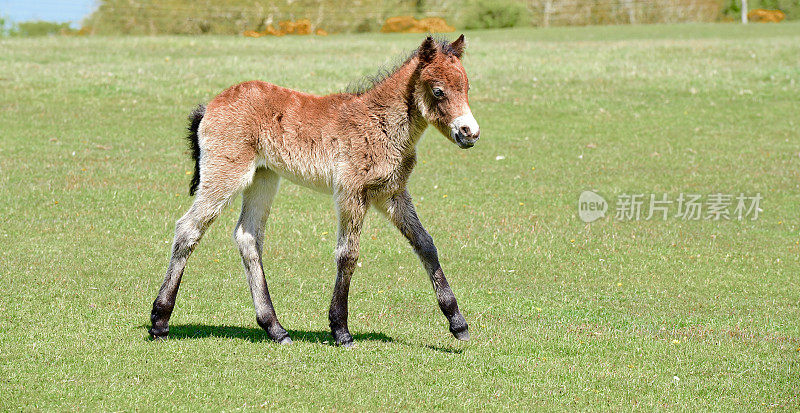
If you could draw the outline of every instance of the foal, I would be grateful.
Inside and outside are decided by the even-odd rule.
[[[442,311],[449,322],[451,333],[459,340],[469,340],[468,327],[440,266],[433,240],[420,223],[405,185],[416,162],[415,146],[429,123],[461,148],[472,148],[479,136],[479,127],[468,106],[468,79],[460,61],[465,45],[463,34],[453,44],[427,37],[402,65],[366,90],[320,97],[283,88],[262,81],[251,81],[232,86],[192,113],[189,137],[196,165],[190,191],[196,198],[187,213],[177,221],[171,257],[164,281],[153,304],[149,333],[154,339],[168,336],[168,324],[187,260],[208,227],[235,195],[243,192],[242,211],[233,235],[241,254],[255,309],[257,322],[273,340],[283,344],[292,342],[278,320],[270,298],[262,266],[262,246],[265,224],[281,178],[333,194],[339,222],[336,250],[337,274],[329,314],[330,328],[337,345],[352,346],[353,340],[347,326],[349,285],[358,260],[360,235],[365,214],[370,204],[386,215],[409,241],[427,270]]]

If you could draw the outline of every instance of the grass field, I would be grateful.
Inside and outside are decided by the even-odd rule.
[[[348,35],[308,38],[164,37],[0,39],[0,410],[231,410],[262,407],[309,410],[475,410],[530,409],[753,410],[800,409],[800,24],[773,25],[694,25],[566,28],[470,32],[465,67],[471,78],[471,107],[481,126],[481,141],[470,151],[461,150],[431,129],[418,146],[420,162],[410,184],[420,216],[436,240],[444,268],[471,329],[472,341],[462,344],[451,337],[423,269],[403,239],[378,213],[369,214],[350,297],[350,326],[358,345],[349,350],[330,345],[326,314],[334,279],[332,202],[326,197],[286,182],[279,193],[267,231],[264,267],[279,317],[296,343],[290,346],[274,345],[256,325],[251,300],[231,234],[239,208],[234,204],[216,221],[189,262],[172,320],[171,341],[151,342],[147,337],[150,307],[166,268],[174,223],[192,202],[187,193],[191,167],[183,140],[187,112],[231,84],[255,78],[318,94],[333,93],[418,45],[421,35]],[[578,218],[578,195],[592,188],[612,202],[621,193],[762,194],[758,220],[617,220],[612,215],[588,225]]]

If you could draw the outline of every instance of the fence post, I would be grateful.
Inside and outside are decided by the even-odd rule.
[[[747,24],[748,23],[748,19],[747,15],[748,13],[747,0],[741,0],[741,19],[743,24]]]
[[[544,2],[543,17],[543,27],[549,27],[552,10],[552,0],[547,0]]]
[[[624,3],[625,8],[627,11],[629,19],[629,24],[636,24],[635,9],[633,5],[633,0],[625,0]]]

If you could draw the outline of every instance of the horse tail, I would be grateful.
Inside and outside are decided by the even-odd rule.
[[[198,130],[205,113],[205,105],[200,104],[194,109],[189,116],[190,124],[188,128],[189,133],[186,138],[188,140],[191,151],[191,158],[195,161],[194,172],[190,185],[189,194],[193,196],[198,188],[200,181],[200,156],[201,154],[198,135]]]

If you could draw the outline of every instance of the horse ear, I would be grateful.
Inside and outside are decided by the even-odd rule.
[[[463,53],[465,46],[465,38],[463,34],[461,34],[450,46],[454,52],[455,56],[460,59]]]
[[[423,42],[420,47],[418,51],[419,58],[422,63],[425,64],[432,62],[435,57],[437,50],[436,45],[434,39],[429,35]]]

